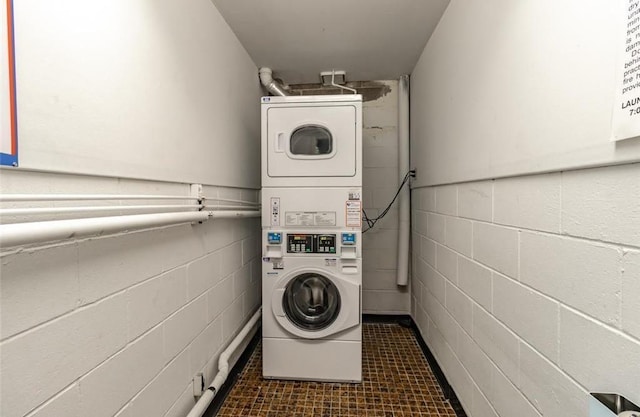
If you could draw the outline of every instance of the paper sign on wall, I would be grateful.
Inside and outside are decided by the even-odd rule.
[[[612,123],[612,140],[616,141],[640,136],[640,0],[619,0],[619,20],[620,42],[615,46],[618,50],[618,57],[616,71],[616,93]]]

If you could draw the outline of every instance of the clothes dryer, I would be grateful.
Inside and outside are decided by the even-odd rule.
[[[307,96],[263,97],[261,106],[262,118],[262,187],[343,186],[362,186],[362,95],[333,95],[331,96]]]

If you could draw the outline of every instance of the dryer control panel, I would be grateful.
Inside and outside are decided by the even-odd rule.
[[[336,254],[336,234],[287,234],[287,253],[303,253]]]

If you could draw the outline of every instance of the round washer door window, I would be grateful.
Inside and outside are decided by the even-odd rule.
[[[290,281],[285,290],[283,298],[283,308],[286,315],[291,322],[296,326],[304,330],[316,331],[324,329],[331,325],[336,319],[340,311],[340,307],[341,301],[339,292],[336,286],[325,276],[315,273],[304,273]]]

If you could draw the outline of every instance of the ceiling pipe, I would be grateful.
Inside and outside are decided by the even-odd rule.
[[[259,74],[260,80],[262,84],[271,94],[279,96],[287,96],[289,95],[281,84],[274,80],[272,74],[272,70],[267,67],[263,67],[259,69]]]

